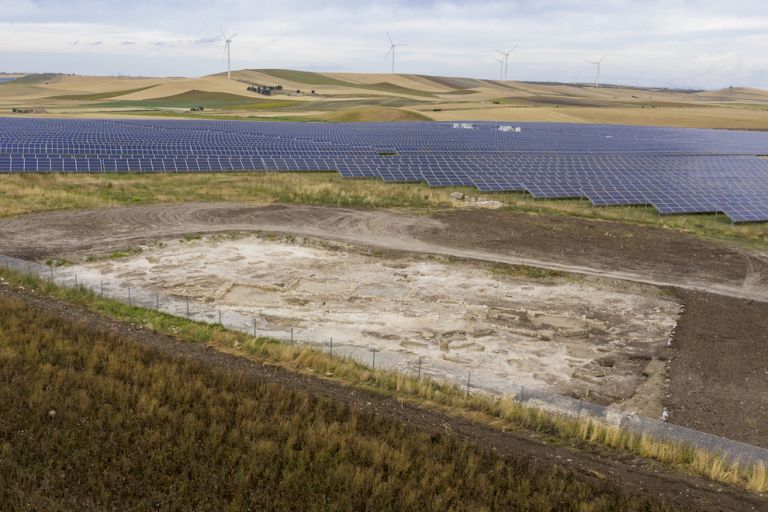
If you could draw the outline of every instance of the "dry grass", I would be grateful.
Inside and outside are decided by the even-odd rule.
[[[561,469],[536,467],[523,457],[502,458],[451,435],[431,433],[314,395],[246,377],[238,372],[172,357],[126,339],[121,335],[0,295],[0,401],[3,405],[0,426],[0,508],[11,510],[298,510],[461,511],[468,510],[659,511],[674,510],[657,497],[628,495],[616,482],[588,480]]]
[[[419,405],[432,407],[457,415],[462,415],[502,428],[533,432],[560,444],[569,444],[578,448],[586,444],[650,459],[691,474],[758,492],[768,492],[768,479],[764,466],[752,467],[726,463],[721,456],[685,445],[636,434],[593,420],[553,414],[540,409],[523,405],[509,397],[498,398],[478,394],[467,396],[463,387],[439,383],[427,378],[421,380],[390,371],[373,370],[353,360],[338,358],[305,346],[291,345],[226,329],[221,326],[192,321],[100,298],[86,289],[64,288],[37,278],[0,269],[0,275],[13,282],[49,295],[76,303],[120,321],[144,326],[156,332],[192,342],[209,344],[223,351],[247,356],[261,363],[275,364],[290,370],[337,380],[346,384],[397,397]]]
[[[88,208],[184,201],[227,201],[266,204],[278,202],[285,203],[338,206],[360,208],[392,208],[416,211],[448,208],[452,206],[449,194],[456,190],[476,196],[482,195],[473,189],[434,189],[422,184],[388,184],[378,180],[347,180],[334,173],[213,173],[209,174],[58,174],[0,175],[0,217],[40,211],[73,208]],[[768,248],[768,223],[734,225],[723,215],[661,216],[651,207],[593,207],[585,200],[535,200],[525,193],[482,194],[483,198],[502,201],[505,210],[535,214],[570,216],[664,227],[712,239],[747,243],[760,248]]]

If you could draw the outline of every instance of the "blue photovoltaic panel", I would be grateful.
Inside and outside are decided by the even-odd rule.
[[[513,123],[522,130],[502,133],[495,123],[474,122],[474,129],[454,129],[452,123],[359,123],[345,124],[202,121],[15,119],[0,119],[0,173],[33,172],[165,172],[270,171],[336,171],[346,178],[377,178],[389,182],[424,182],[435,187],[473,186],[484,192],[528,192],[536,198],[587,198],[596,206],[651,205],[663,214],[723,212],[735,222],[768,221],[768,160],[756,156],[768,154],[768,134],[761,132],[543,123]]]

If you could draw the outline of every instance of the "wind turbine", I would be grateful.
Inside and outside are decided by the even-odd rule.
[[[599,86],[599,80],[600,70],[601,64],[606,57],[607,57],[608,53],[606,53],[597,61],[591,61],[587,60],[586,62],[590,63],[591,64],[596,65],[596,74],[594,86],[596,88],[600,87]]]
[[[508,61],[510,54],[520,45],[516,45],[513,47],[505,51],[496,49],[496,52],[504,56],[505,63],[504,74],[503,79],[506,80],[508,79]]]
[[[391,52],[392,58],[392,73],[395,74],[395,51],[397,47],[401,46],[405,46],[408,44],[395,44],[392,39],[388,31],[386,31],[390,44],[389,50],[385,56],[385,61]]]
[[[500,80],[504,79],[503,78],[504,72],[504,65],[505,61],[506,60],[502,59],[495,58],[494,60],[500,64]]]
[[[224,34],[223,28],[220,27],[221,34],[225,42],[224,49],[224,53],[226,53],[227,59],[227,78],[231,80],[231,57],[230,52],[232,39],[238,34],[236,33],[228,37]]]

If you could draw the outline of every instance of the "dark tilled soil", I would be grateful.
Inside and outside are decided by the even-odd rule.
[[[705,294],[679,291],[679,296],[686,307],[677,328],[673,344],[673,355],[669,374],[670,382],[665,405],[670,409],[672,422],[692,428],[757,445],[768,447],[768,304]]]
[[[474,209],[470,210],[453,210],[433,216],[447,225],[445,229],[433,228],[419,232],[416,237],[429,242],[476,249],[481,248],[502,254],[513,254],[612,270],[623,270],[661,277],[681,277],[739,282],[744,280],[750,272],[748,257],[744,252],[710,242],[673,230],[610,222],[564,217],[538,216],[491,210]],[[768,263],[756,262],[763,274],[768,280]]]
[[[504,458],[528,458],[532,463],[548,468],[556,465],[571,471],[574,479],[605,485],[615,483],[630,492],[655,497],[686,510],[727,511],[751,511],[766,510],[768,503],[764,498],[737,489],[719,485],[652,466],[648,462],[597,451],[580,451],[552,445],[525,433],[505,432],[462,418],[458,418],[436,411],[414,406],[403,401],[356,389],[331,381],[287,371],[271,366],[264,365],[201,345],[182,342],[152,332],[147,329],[111,320],[74,305],[0,284],[0,293],[26,302],[37,307],[86,322],[96,327],[117,333],[129,341],[150,346],[176,357],[192,359],[210,366],[239,372],[258,381],[277,382],[289,388],[325,396],[344,403],[353,408],[399,421],[430,432],[456,436],[475,444],[479,449],[491,451]]]

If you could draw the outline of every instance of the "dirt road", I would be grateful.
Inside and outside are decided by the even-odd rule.
[[[581,274],[640,282],[768,302],[768,260],[739,250],[728,248],[669,230],[581,219],[526,215],[484,210],[459,210],[427,216],[408,215],[378,210],[359,210],[306,206],[256,206],[226,203],[189,203],[80,211],[48,212],[0,220],[0,254],[35,259],[58,257],[77,259],[90,252],[104,253],[134,244],[191,233],[246,231],[284,232],[336,240],[385,249],[440,254],[479,260],[526,265]]]
[[[592,450],[576,450],[550,444],[534,436],[521,432],[506,432],[465,419],[452,416],[433,410],[414,406],[404,401],[348,387],[337,382],[286,371],[276,367],[263,365],[201,345],[182,342],[154,333],[147,329],[110,320],[77,306],[13,288],[0,282],[0,293],[23,301],[35,307],[86,322],[94,328],[116,333],[127,341],[144,345],[179,358],[196,361],[213,368],[222,368],[258,382],[266,381],[280,384],[286,388],[328,397],[355,409],[409,425],[436,435],[455,436],[509,460],[522,458],[535,467],[550,469],[556,466],[571,472],[574,481],[588,482],[609,489],[618,484],[623,491],[657,499],[687,510],[728,511],[765,511],[766,498],[736,489],[666,470],[638,459]]]

